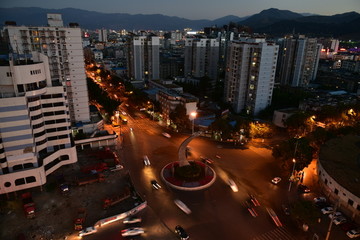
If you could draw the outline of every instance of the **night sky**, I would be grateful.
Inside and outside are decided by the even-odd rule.
[[[132,0],[48,0],[0,0],[0,7],[38,7],[54,9],[69,8],[75,8],[106,13],[152,14],[164,14],[164,15],[181,17],[189,19],[206,19],[213,20],[224,16],[231,15],[242,17],[255,14],[265,9],[272,8],[277,8],[281,10],[288,10],[299,13],[310,13],[322,15],[331,15],[353,11],[360,13],[360,0],[224,0]]]

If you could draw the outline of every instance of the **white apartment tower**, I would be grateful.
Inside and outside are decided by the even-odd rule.
[[[14,59],[10,56],[9,65],[0,65],[0,189],[0,194],[13,192],[42,185],[46,183],[47,176],[62,166],[77,162],[76,149],[71,134],[71,125],[67,100],[67,95],[64,86],[52,81],[48,57],[38,52],[34,52],[26,56],[14,54]]]
[[[90,122],[89,102],[84,64],[84,57],[82,45],[81,30],[76,23],[69,27],[63,27],[62,20],[60,14],[48,14],[48,26],[44,27],[32,27],[8,25],[4,27],[4,32],[6,39],[11,47],[12,51],[19,54],[29,54],[33,51],[40,52],[49,57],[49,62],[51,79],[52,83],[61,84],[66,87],[68,101],[69,105],[70,117],[72,123],[83,122],[83,123]]]
[[[189,38],[185,40],[184,63],[184,73],[185,77],[201,77],[208,76],[210,79],[215,80],[217,79],[218,71],[219,53],[219,49],[220,43],[218,39],[193,39]]]
[[[277,62],[278,46],[271,42],[267,42],[262,38],[244,38],[237,41],[231,42],[228,49],[227,60],[227,64],[225,78],[225,101],[230,103],[236,113],[245,112],[250,115],[256,115],[262,110],[271,104],[275,75],[276,64]]]
[[[317,39],[313,38],[307,38],[301,34],[299,37],[290,36],[283,39],[280,44],[279,55],[279,65],[277,75],[278,80],[281,85],[286,85],[294,87],[307,87],[311,81],[315,80],[317,72],[319,59],[320,58],[321,44],[317,44]]]
[[[134,36],[132,40],[132,58],[130,64],[132,65],[131,70],[131,76],[136,80],[154,80],[160,78],[160,50],[159,52],[160,46],[160,40],[158,36]]]

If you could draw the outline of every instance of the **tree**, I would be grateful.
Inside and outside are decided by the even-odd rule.
[[[178,104],[175,109],[174,111],[170,112],[169,118],[176,126],[179,131],[183,131],[185,129],[190,128],[190,121],[188,117],[188,115],[186,115],[186,109],[184,105]]]
[[[213,131],[221,132],[221,138],[225,140],[229,138],[233,129],[233,127],[232,127],[227,119],[219,118],[218,118],[211,124],[209,128]]]
[[[301,200],[295,202],[291,210],[292,210],[293,215],[295,216],[299,223],[303,224],[304,223],[308,224],[312,224],[316,223],[319,217],[321,217],[320,213],[319,212],[310,201],[307,201]]]
[[[293,138],[282,142],[277,146],[273,147],[272,155],[276,158],[282,160],[285,168],[290,169],[293,164],[292,161],[293,157],[296,161],[296,170],[301,170],[306,167],[310,164],[313,158],[314,148],[310,146],[310,142],[307,138],[303,137],[304,138]]]

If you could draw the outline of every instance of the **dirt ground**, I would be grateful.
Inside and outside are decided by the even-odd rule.
[[[78,152],[78,163],[62,167],[49,176],[45,185],[41,188],[39,187],[27,190],[32,193],[33,199],[36,205],[36,217],[33,219],[27,219],[23,211],[20,196],[21,192],[0,196],[0,239],[5,240],[10,240],[19,239],[19,235],[24,234],[27,239],[37,240],[64,239],[69,235],[75,233],[74,226],[74,222],[79,208],[85,208],[87,213],[86,220],[84,226],[92,226],[99,220],[103,218],[115,215],[130,209],[134,206],[134,198],[129,198],[123,202],[105,210],[102,207],[103,199],[111,196],[120,195],[124,192],[127,185],[127,175],[124,169],[115,172],[109,171],[104,172],[105,178],[104,182],[93,183],[81,186],[74,184],[70,185],[68,194],[63,194],[59,187],[59,176],[63,175],[66,181],[72,183],[82,167],[98,161],[93,151],[89,150]]]

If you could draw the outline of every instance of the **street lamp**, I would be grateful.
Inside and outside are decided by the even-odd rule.
[[[191,112],[190,116],[192,117],[192,134],[194,134],[194,121],[197,115],[197,113],[195,112]]]
[[[295,170],[296,160],[294,157],[292,161],[293,161],[293,167],[292,172],[290,178],[289,188],[288,190],[290,193],[292,181],[294,179],[291,179],[293,176]]]

